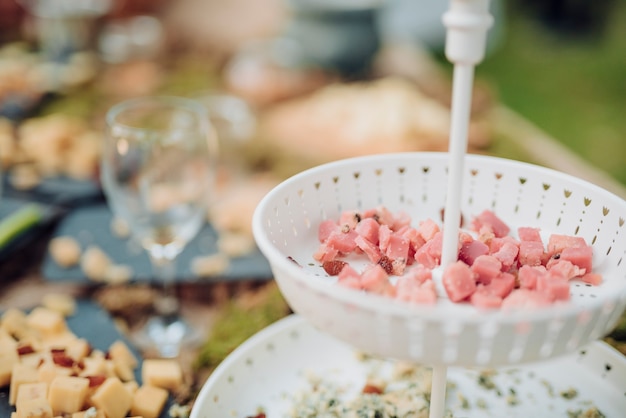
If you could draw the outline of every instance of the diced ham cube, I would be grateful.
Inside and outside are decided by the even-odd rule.
[[[586,241],[582,237],[559,234],[552,234],[548,240],[547,248],[547,252],[551,257],[555,254],[559,254],[566,248],[586,247],[587,245]]]
[[[470,241],[463,241],[459,250],[458,259],[464,262],[469,265],[472,265],[479,255],[480,256],[489,254],[489,247],[484,243],[475,239]]]
[[[339,253],[343,254],[347,254],[351,253],[355,249],[357,245],[355,240],[359,235],[353,230],[344,233],[340,231],[331,233],[325,243],[328,247],[335,248]]]
[[[483,309],[495,309],[500,308],[503,302],[502,298],[488,291],[485,291],[479,286],[477,290],[471,295],[470,299],[470,303],[478,308]]]
[[[355,211],[345,211],[340,214],[339,224],[340,228],[348,227],[350,230],[354,229],[361,219],[361,215]]]
[[[536,290],[548,296],[553,300],[558,300],[565,301],[570,299],[570,288],[568,279],[553,276],[548,274],[549,275],[543,275],[537,278]]]
[[[346,287],[357,289],[362,289],[360,275],[357,271],[353,269],[350,265],[346,264],[342,269],[339,274],[337,279],[338,283]]]
[[[370,292],[383,295],[390,294],[391,283],[389,281],[389,276],[381,266],[377,264],[365,270],[361,275],[360,281],[362,288]]]
[[[483,291],[486,291],[503,299],[511,293],[515,286],[516,280],[515,276],[509,273],[501,272],[498,276],[494,278],[486,285],[482,285]]]
[[[523,289],[514,289],[508,297],[503,300],[502,307],[503,310],[520,308],[538,308],[548,306],[554,301],[547,295],[541,292],[535,290]]]
[[[529,241],[542,242],[540,234],[540,228],[524,227],[518,227],[518,234],[520,241]]]
[[[597,273],[585,273],[581,278],[581,280],[585,283],[593,285],[599,285],[601,284],[603,280],[602,275],[601,275]]]
[[[500,261],[502,265],[502,271],[507,271],[511,269],[516,263],[518,259],[519,252],[519,248],[518,244],[510,242],[504,242],[504,243],[497,252],[491,254]]]
[[[454,302],[459,302],[469,297],[476,289],[475,273],[473,273],[469,266],[461,261],[457,261],[447,266],[444,270],[442,277],[442,283],[450,299]]]
[[[502,266],[502,264],[496,257],[489,255],[479,255],[476,259],[470,268],[475,274],[477,278],[477,282],[485,284],[489,284],[492,280],[494,278],[500,275]]]
[[[416,228],[409,228],[404,232],[402,233],[403,237],[407,238],[410,244],[409,249],[408,255],[407,264],[411,264],[414,259],[415,253],[419,248],[425,244],[425,240],[420,236]]]
[[[318,228],[318,238],[321,243],[325,242],[332,233],[340,230],[339,225],[333,220],[329,219],[321,222]]]
[[[377,245],[379,242],[379,230],[380,226],[374,219],[370,218],[365,218],[358,223],[355,228],[355,232],[360,235],[366,239],[370,242]]]
[[[509,235],[510,229],[501,219],[497,217],[493,211],[485,210],[472,219],[472,225],[476,231],[480,231],[484,227],[488,228],[488,230],[492,231],[495,237],[503,237]]]
[[[387,248],[388,248],[390,239],[393,232],[387,225],[380,225],[379,228],[378,234],[379,240],[378,244],[379,248],[382,253],[386,252]]]
[[[393,260],[403,260],[405,264],[408,256],[410,242],[408,239],[397,233],[395,233],[390,236],[389,244],[386,251],[386,255]]]
[[[401,211],[397,213],[396,213],[393,219],[393,223],[391,225],[391,229],[395,231],[399,231],[404,228],[410,226],[411,222],[411,218],[410,215],[405,212]]]
[[[544,258],[544,248],[542,242],[528,241],[520,242],[518,260],[519,265],[527,265],[534,266],[541,265]]]
[[[568,280],[572,279],[576,277],[580,277],[585,274],[585,270],[578,267],[567,260],[561,259],[550,259],[546,266],[546,268],[552,277],[559,277]]]
[[[361,236],[357,235],[355,242],[358,248],[359,248],[365,253],[372,264],[377,264],[380,260],[381,256],[382,256],[378,247]]]
[[[426,242],[423,246],[418,249],[415,254],[415,258],[416,262],[425,266],[432,269],[438,266],[440,262],[442,249],[443,235],[441,231],[440,231],[435,234],[431,240]]]
[[[518,273],[518,281],[520,288],[533,290],[536,289],[537,277],[547,274],[547,269],[543,266],[534,266],[524,265],[519,268]]]
[[[592,266],[593,250],[591,246],[582,246],[580,247],[569,247],[562,250],[560,254],[560,260],[566,260],[577,266],[581,269],[585,270],[585,272],[592,272]]]
[[[424,304],[432,304],[436,303],[437,299],[436,289],[432,280],[428,280],[421,282],[414,280],[410,277],[404,276],[399,279],[396,285],[396,298],[403,301]]]
[[[317,251],[313,254],[313,258],[317,261],[322,262],[322,263],[331,261],[335,259],[339,256],[339,252],[336,248],[328,246],[326,243],[321,243]]]
[[[429,241],[433,239],[436,234],[440,232],[440,228],[438,224],[434,220],[427,218],[419,223],[417,230],[424,240],[425,241]]]
[[[418,265],[409,269],[408,269],[403,277],[407,277],[419,283],[422,283],[428,280],[432,280],[432,270],[427,268],[422,265]]]
[[[373,218],[377,220],[380,224],[389,226],[393,231],[393,226],[396,221],[394,214],[385,207],[381,206],[376,208]]]

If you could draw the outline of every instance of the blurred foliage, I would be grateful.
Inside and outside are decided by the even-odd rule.
[[[626,184],[626,119],[623,114],[626,105],[626,2],[620,1],[611,2],[608,14],[591,30],[585,31],[581,28],[578,32],[573,28],[564,29],[552,21],[548,21],[536,11],[532,13],[521,1],[507,2],[508,8],[506,28],[501,44],[477,67],[476,75],[494,87],[503,103],[531,121],[593,164],[604,169],[620,181]]]
[[[277,286],[272,282],[252,295],[231,300],[224,305],[206,341],[200,351],[195,364],[196,368],[207,368],[211,371],[234,350],[250,337],[267,326],[288,315],[290,311]]]

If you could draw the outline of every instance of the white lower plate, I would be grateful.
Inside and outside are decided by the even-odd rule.
[[[310,387],[307,377],[309,370],[317,375],[350,388],[349,396],[361,390],[368,374],[372,372],[372,364],[359,359],[353,348],[315,329],[303,318],[297,315],[293,315],[268,327],[245,342],[223,361],[203,386],[192,410],[191,418],[230,417],[244,418],[255,415],[261,409],[266,412],[268,418],[286,418],[293,403],[292,396]],[[568,417],[568,411],[586,410],[594,406],[608,418],[622,418],[626,410],[626,358],[604,342],[595,342],[574,354],[541,363],[528,364],[513,368],[499,369],[493,379],[499,391],[487,389],[478,383],[479,371],[451,367],[448,371],[448,381],[454,384],[447,392],[447,408],[456,417]],[[560,394],[573,389],[577,394],[568,400]],[[459,393],[468,401],[465,407],[461,406]],[[515,405],[510,404],[512,397],[517,401]]]

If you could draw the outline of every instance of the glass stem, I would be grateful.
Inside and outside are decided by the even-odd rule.
[[[179,302],[176,294],[175,279],[175,259],[165,256],[157,256],[150,253],[150,259],[154,275],[161,286],[161,290],[154,303],[154,307],[157,314],[165,318],[176,319],[179,313]]]

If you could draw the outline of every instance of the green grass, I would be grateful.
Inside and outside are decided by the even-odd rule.
[[[476,76],[492,85],[503,103],[519,113],[593,164],[605,170],[621,182],[626,184],[626,3],[617,0],[602,37],[591,38],[558,35],[544,27],[514,6],[510,6],[502,44],[479,65],[476,71]]]

